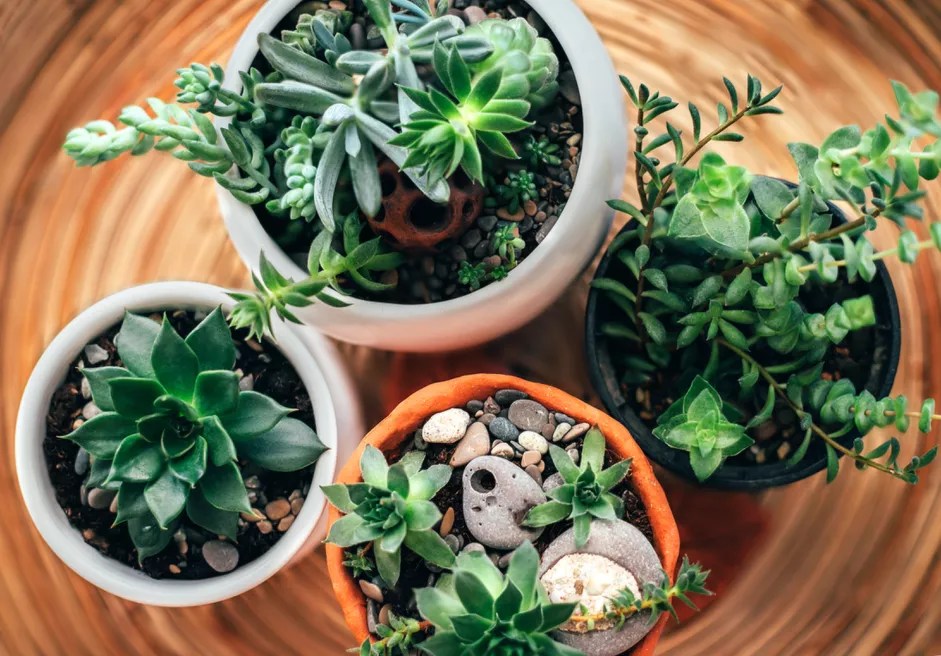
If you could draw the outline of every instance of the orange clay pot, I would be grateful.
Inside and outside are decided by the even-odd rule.
[[[400,404],[366,436],[337,477],[337,483],[350,484],[362,481],[358,462],[367,443],[386,453],[395,453],[427,418],[438,412],[465,405],[469,400],[484,400],[499,390],[509,388],[521,390],[553,411],[561,412],[583,422],[598,426],[607,439],[608,449],[620,458],[633,458],[631,478],[634,490],[644,504],[653,531],[655,547],[665,571],[674,577],[679,553],[679,532],[669,504],[648,460],[625,427],[603,412],[556,388],[523,380],[512,376],[493,374],[474,374],[430,385],[413,394]],[[343,549],[327,543],[326,550],[328,570],[335,593],[348,625],[359,643],[368,637],[366,601],[358,585],[343,565]],[[667,619],[665,613],[653,629],[630,652],[631,656],[652,656]],[[342,515],[331,505],[329,517],[330,526]]]

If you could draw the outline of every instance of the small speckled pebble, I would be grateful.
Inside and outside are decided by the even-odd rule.
[[[202,555],[208,565],[215,571],[221,573],[229,572],[235,569],[239,560],[239,554],[237,548],[230,543],[222,540],[212,540],[205,543],[202,548]]]
[[[488,427],[490,432],[493,437],[507,442],[515,440],[519,435],[519,431],[508,418],[501,417],[495,417],[490,423]]]
[[[536,451],[542,454],[548,453],[548,443],[544,437],[538,433],[531,431],[524,431],[519,435],[518,442],[528,451]]]
[[[437,413],[431,416],[423,426],[421,436],[425,442],[435,444],[453,444],[463,437],[471,421],[470,416],[465,410],[457,408],[452,409]]]

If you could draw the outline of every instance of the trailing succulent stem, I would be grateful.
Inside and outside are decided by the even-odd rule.
[[[827,367],[852,332],[868,330],[879,322],[878,309],[864,287],[877,279],[879,261],[892,257],[913,264],[922,251],[941,249],[941,228],[930,226],[927,239],[904,227],[907,219],[923,217],[921,180],[934,180],[941,170],[941,123],[937,116],[938,95],[933,92],[914,94],[895,82],[898,115],[865,132],[853,125],[835,130],[819,147],[798,143],[789,146],[797,168],[797,185],[754,174],[705,151],[694,168],[687,165],[713,141],[741,141],[742,137],[728,129],[747,116],[780,112],[772,103],[781,88],[763,95],[761,82],[749,76],[744,96],[726,79],[729,105],[719,104],[717,127],[703,137],[699,110],[691,104],[692,143],[684,142],[683,132],[667,121],[665,132],[648,141],[650,121],[672,111],[678,104],[668,97],[622,80],[639,116],[634,152],[640,205],[611,200],[611,206],[635,218],[638,225],[623,232],[609,249],[627,276],[599,278],[593,283],[627,318],[601,325],[601,334],[630,346],[623,358],[625,385],[650,387],[659,371],[690,371],[675,380],[681,388],[668,391],[674,403],[660,416],[654,434],[670,446],[689,452],[692,469],[700,481],[712,476],[725,460],[753,446],[756,433],[771,423],[777,409],[795,414],[795,427],[803,437],[787,459],[793,467],[805,457],[813,438],[825,443],[830,481],[838,473],[838,456],[851,457],[859,468],[872,468],[914,484],[919,470],[934,460],[936,448],[899,465],[900,445],[894,437],[869,450],[859,438],[851,446],[845,436],[891,425],[904,433],[914,413],[926,433],[935,414],[930,399],[919,413],[907,412],[905,398],[877,399]],[[895,246],[876,251],[867,236],[885,218],[904,228]],[[845,221],[831,202],[845,203],[854,214]],[[672,162],[664,165],[656,154],[661,149],[672,149]],[[820,303],[837,288],[842,289],[839,302]]]
[[[575,624],[585,624],[590,631],[598,621],[613,620],[616,631],[628,619],[641,612],[650,612],[650,623],[654,624],[664,612],[670,613],[675,619],[674,601],[679,601],[691,608],[697,608],[688,595],[712,595],[705,585],[710,572],[702,570],[700,565],[691,563],[685,556],[673,584],[665,572],[659,584],[647,583],[638,598],[630,589],[625,589],[611,599],[608,605],[601,613],[587,613],[577,610],[572,616],[569,621]]]
[[[209,531],[235,540],[239,512],[252,512],[238,462],[242,458],[271,471],[296,471],[315,463],[325,449],[313,430],[301,421],[287,417],[292,411],[256,391],[240,391],[238,374],[232,371],[237,352],[221,309],[214,310],[184,340],[164,317],[162,324],[128,312],[115,341],[123,366],[86,368],[81,371],[90,385],[93,401],[102,412],[65,437],[84,448],[94,458],[86,486],[117,491],[117,524],[126,523],[140,560],[164,550],[184,513],[193,523]]]

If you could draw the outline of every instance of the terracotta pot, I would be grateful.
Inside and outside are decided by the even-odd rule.
[[[394,453],[430,415],[455,407],[463,407],[469,400],[486,398],[501,389],[512,388],[525,392],[533,399],[552,409],[599,427],[608,440],[608,448],[620,458],[633,458],[632,479],[635,491],[642,501],[649,517],[654,536],[654,544],[664,569],[671,577],[675,574],[679,551],[679,533],[670,506],[649,462],[626,428],[607,414],[556,388],[523,380],[512,376],[495,374],[474,374],[430,385],[407,398],[368,434],[338,475],[337,482],[347,484],[361,482],[359,461],[366,445],[371,445],[386,453]],[[338,601],[349,627],[359,643],[368,637],[366,601],[359,587],[343,565],[343,549],[327,544],[326,551],[329,575]],[[664,615],[646,637],[629,652],[633,656],[650,656],[653,652],[668,618]],[[328,520],[331,526],[342,515],[331,506]]]

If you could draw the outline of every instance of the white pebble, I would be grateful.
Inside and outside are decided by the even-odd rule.
[[[96,344],[89,344],[84,349],[84,354],[86,359],[90,365],[95,365],[107,361],[109,356],[106,350]]]
[[[470,415],[462,409],[454,408],[431,416],[422,428],[422,437],[425,442],[436,444],[451,444],[460,440],[464,435],[471,421]]]
[[[517,441],[527,450],[534,451],[544,454],[548,452],[548,441],[541,435],[532,431],[523,431],[519,436]]]
[[[98,415],[102,412],[94,402],[90,401],[82,408],[82,416],[87,420],[92,418]]]

